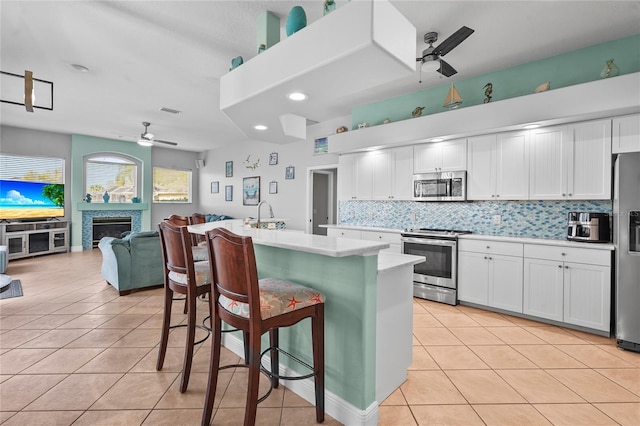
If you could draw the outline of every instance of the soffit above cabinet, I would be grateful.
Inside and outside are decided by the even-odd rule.
[[[287,143],[306,139],[306,120],[321,122],[335,117],[337,106],[344,107],[351,95],[412,74],[416,68],[415,52],[416,40],[416,28],[393,6],[386,0],[351,1],[350,2],[273,46],[222,77],[220,81],[220,108],[248,137],[276,143]],[[287,95],[295,90],[309,95],[306,101],[295,102],[288,99]],[[254,129],[255,124],[267,125],[268,129],[260,132]],[[290,124],[294,130],[284,130]]]

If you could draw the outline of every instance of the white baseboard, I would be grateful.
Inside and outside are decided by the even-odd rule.
[[[367,409],[362,410],[334,394],[325,390],[325,413],[341,423],[348,426],[362,426],[377,425],[379,416],[378,411],[378,402],[374,401]],[[315,405],[315,390],[313,378],[302,380],[298,380],[290,381],[284,380],[279,383],[291,390],[310,403]],[[237,355],[244,358],[244,345],[242,339],[236,336],[229,334],[223,334],[222,339],[222,344]],[[294,376],[302,374],[281,364],[279,374],[282,376]],[[270,360],[268,354],[265,357],[264,365],[270,365]]]
[[[82,245],[78,246],[71,246],[70,251],[73,252],[80,252],[84,250]]]

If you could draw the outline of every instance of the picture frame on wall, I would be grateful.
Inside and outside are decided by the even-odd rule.
[[[252,206],[258,205],[260,201],[260,179],[259,175],[254,177],[249,177],[243,178],[243,186],[242,191],[243,201],[243,205]]]
[[[219,193],[219,181],[213,181],[215,182],[211,182],[211,192],[212,194],[216,194]]]
[[[295,177],[295,167],[293,166],[287,166],[285,172],[285,179],[289,179],[288,180],[296,178]]]
[[[269,165],[277,165],[278,163],[278,153],[276,152],[272,152],[269,156]]]
[[[227,161],[225,164],[225,176],[228,177],[233,177],[233,161]]]
[[[323,137],[325,138],[321,138],[315,139],[314,144],[314,154],[324,154],[328,153],[328,137]]]
[[[233,201],[233,186],[231,185],[226,185],[225,188],[225,201]]]
[[[269,194],[276,194],[277,192],[277,181],[271,181],[269,184]]]

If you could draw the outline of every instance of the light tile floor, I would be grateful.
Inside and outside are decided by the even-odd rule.
[[[0,422],[4,425],[108,425],[179,425],[200,424],[208,367],[209,341],[196,349],[188,392],[181,395],[178,391],[185,333],[183,327],[172,331],[164,369],[157,373],[155,366],[162,314],[162,289],[147,290],[121,297],[100,278],[101,252],[95,250],[78,253],[60,254],[11,261],[8,273],[22,281],[25,296],[0,301]],[[634,425],[640,425],[640,354],[617,350],[614,340],[506,315],[460,306],[456,307],[415,299],[413,362],[406,382],[380,405],[380,425]],[[281,387],[258,407],[258,425],[302,425],[315,423],[314,407],[292,392]],[[245,369],[221,371],[213,424],[242,424],[246,377]],[[222,364],[239,362],[238,357],[225,349]],[[185,319],[179,302],[171,323],[181,323]],[[206,315],[206,304],[197,305],[202,317]],[[330,418],[324,424],[339,424]]]

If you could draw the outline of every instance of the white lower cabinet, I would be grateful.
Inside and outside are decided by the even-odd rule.
[[[611,288],[611,252],[604,250],[595,250],[583,248],[553,247],[541,245],[526,244],[524,257],[524,304],[523,313],[534,316],[608,332],[610,331]]]
[[[522,313],[523,245],[519,243],[474,240],[474,241],[459,240],[458,257],[458,300],[484,305],[512,312]]]
[[[472,240],[460,239],[458,247],[458,299],[461,301],[544,319],[610,333],[611,293],[611,251],[581,247],[521,243],[487,240]]]

